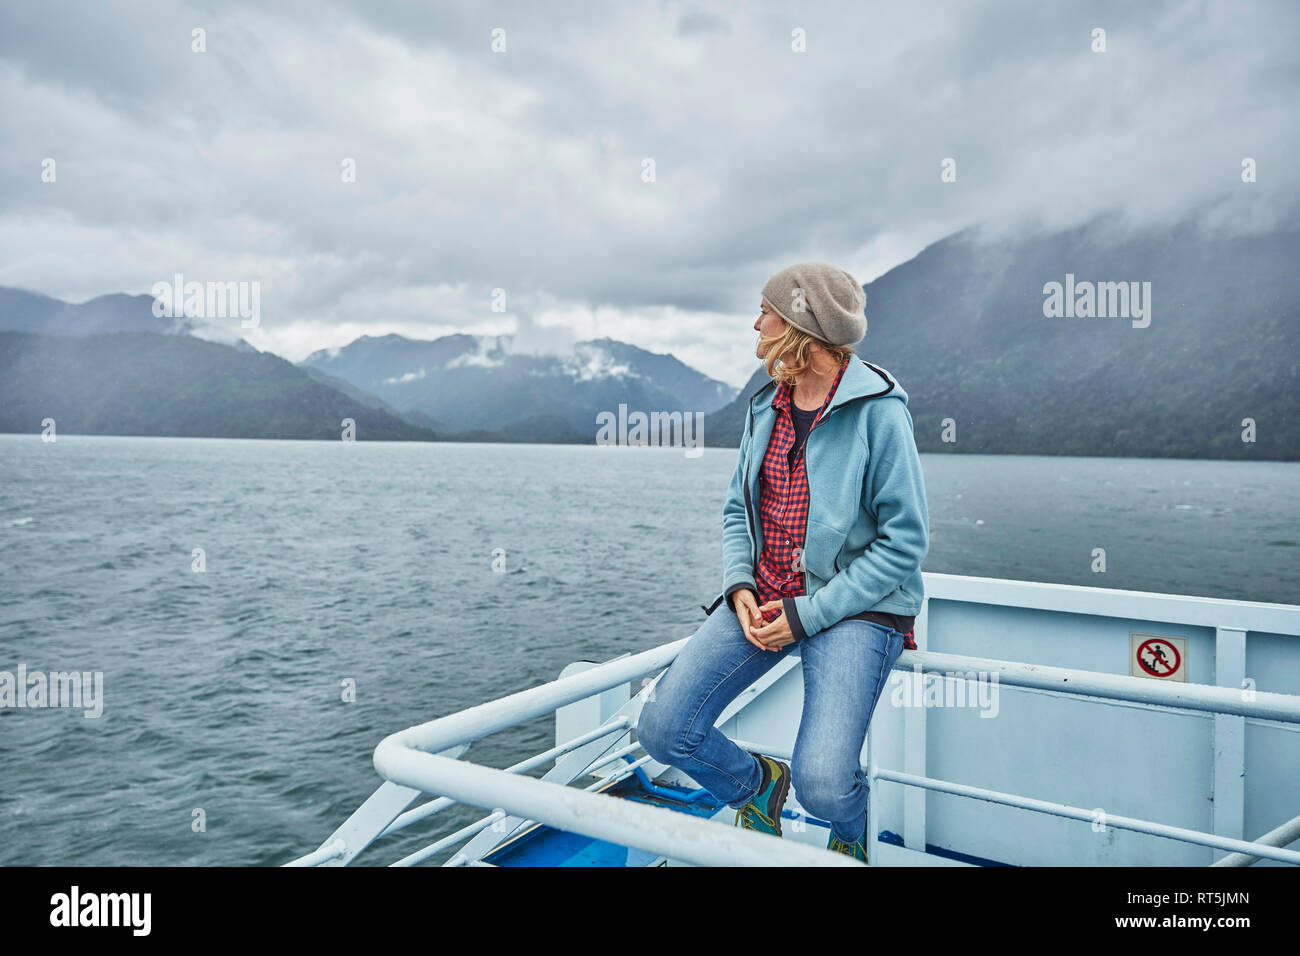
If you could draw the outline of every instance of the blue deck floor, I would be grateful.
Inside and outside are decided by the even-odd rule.
[[[525,832],[514,837],[505,845],[485,855],[483,861],[497,866],[514,867],[554,867],[577,866],[604,867],[646,867],[660,858],[658,854],[558,829],[544,824],[535,824]],[[705,818],[713,817],[724,806],[705,791],[686,789],[671,784],[651,783],[644,773],[638,772],[601,791],[614,797],[638,801]],[[969,855],[927,843],[926,852],[979,866],[1004,867],[1012,864]],[[883,842],[903,846],[902,835],[884,829],[878,838]],[[827,826],[824,821],[805,818],[807,822]],[[794,814],[787,809],[782,817],[794,819]]]
[[[497,866],[516,867],[552,867],[575,866],[614,867],[645,867],[660,858],[657,854],[538,824],[500,848],[484,856],[483,861]],[[656,784],[650,792],[639,774],[624,779],[603,792],[617,797],[651,804],[702,817],[711,817],[723,806],[708,795],[664,784]]]

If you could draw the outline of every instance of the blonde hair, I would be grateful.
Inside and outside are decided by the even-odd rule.
[[[780,335],[773,337],[762,336],[760,341],[771,344],[764,356],[764,363],[769,377],[778,382],[787,382],[793,385],[798,377],[808,371],[811,365],[813,344],[819,345],[834,361],[836,368],[842,365],[845,359],[855,353],[851,347],[832,345],[821,340],[785,321],[785,329]]]

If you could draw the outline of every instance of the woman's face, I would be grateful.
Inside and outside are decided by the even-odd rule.
[[[756,346],[756,356],[761,359],[772,344],[768,342],[763,342],[761,338],[774,338],[783,334],[787,327],[786,322],[763,300],[760,306],[760,314],[753,325],[754,329],[760,333],[760,339]]]

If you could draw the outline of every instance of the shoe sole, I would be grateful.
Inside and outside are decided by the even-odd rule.
[[[781,823],[781,813],[787,800],[790,783],[790,771],[787,765],[781,764],[782,770],[782,775],[779,787],[777,805],[777,811],[772,817],[774,821],[776,829],[776,834],[778,837],[782,836]]]

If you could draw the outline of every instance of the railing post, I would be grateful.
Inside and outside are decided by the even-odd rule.
[[[590,697],[557,708],[555,712],[555,740],[557,745],[605,723],[625,706],[632,697],[632,682],[627,682]],[[586,759],[592,760],[629,742],[630,732],[614,739],[602,738],[582,746],[566,757],[570,760]],[[574,661],[560,671],[559,679],[587,671],[608,662]],[[618,660],[631,655],[625,653],[611,660]],[[556,765],[565,758],[557,758]],[[608,773],[617,772],[616,768]]]
[[[902,679],[913,682],[908,697],[910,705],[904,709],[904,772],[920,776],[926,776],[926,709],[923,705],[923,677],[909,668]],[[903,833],[904,845],[907,849],[922,852],[926,851],[926,807],[927,793],[924,789],[908,787],[903,794]],[[932,599],[927,596],[914,623],[914,639],[918,651],[928,651],[928,613]]]
[[[1213,769],[1211,832],[1217,835],[1238,839],[1244,839],[1244,820],[1245,768],[1244,745],[1245,717],[1228,714],[1214,714],[1212,727]],[[1241,688],[1245,677],[1245,629],[1232,627],[1216,627],[1215,682],[1217,686]],[[1224,851],[1214,851],[1216,861],[1227,855]]]

